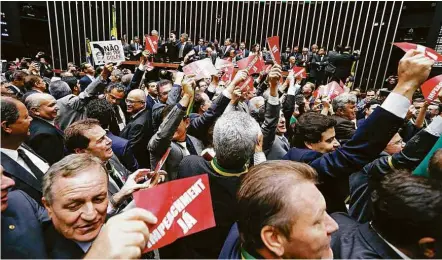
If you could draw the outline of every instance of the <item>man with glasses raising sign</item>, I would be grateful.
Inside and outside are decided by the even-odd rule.
[[[153,134],[152,120],[151,111],[146,108],[146,96],[143,90],[139,89],[135,89],[130,91],[126,99],[127,111],[130,116],[127,124],[121,132],[120,136],[128,140],[130,146],[134,152],[134,155],[138,162],[141,168],[150,168],[150,162],[149,153],[147,149],[148,143]]]

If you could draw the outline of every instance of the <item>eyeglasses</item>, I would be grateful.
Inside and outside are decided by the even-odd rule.
[[[127,104],[132,104],[139,103],[143,104],[146,102],[144,101],[138,101],[126,99],[125,102]]]

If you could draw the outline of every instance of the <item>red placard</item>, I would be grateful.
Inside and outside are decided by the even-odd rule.
[[[146,37],[146,41],[145,45],[146,47],[145,49],[151,53],[157,53],[158,45],[158,36],[148,36]]]
[[[248,74],[253,74],[261,72],[264,68],[265,65],[263,60],[261,56],[255,55],[250,55],[250,56],[237,62],[238,68],[241,70],[246,69],[248,72]]]
[[[210,59],[203,59],[191,63],[183,67],[183,72],[187,75],[195,75],[195,80],[198,80],[204,78],[209,78],[213,75],[217,75],[217,71]]]
[[[430,79],[423,83],[423,85],[421,87],[422,93],[427,101],[430,102],[436,99],[438,96],[439,91],[442,89],[442,75],[440,75]]]
[[[279,41],[279,36],[275,36],[267,38],[267,42],[269,46],[269,48],[272,58],[277,64],[281,64],[280,46]]]
[[[433,59],[434,61],[438,61],[441,62],[442,60],[442,55],[438,53],[434,50],[425,46],[417,44],[405,42],[397,42],[399,43],[394,43],[394,45],[400,48],[406,52],[409,50],[414,49],[424,52],[426,57]]]
[[[253,89],[254,87],[254,81],[253,77],[249,76],[242,82],[242,83],[240,87],[242,93],[243,92],[248,91]]]
[[[307,74],[305,68],[301,67],[296,67],[296,66],[292,69],[294,73],[294,78],[299,78],[299,77],[303,78],[307,78]]]
[[[144,252],[151,251],[169,244],[181,237],[187,236],[195,233],[216,226],[215,222],[212,204],[208,175],[206,174],[172,181],[147,189],[138,191],[133,194],[136,206],[151,211],[158,219],[158,223],[150,227],[150,237]]]
[[[322,97],[326,96],[330,98],[330,100],[332,100],[339,95],[343,93],[344,93],[344,89],[336,81],[332,81],[326,85],[319,88],[317,93],[317,97]]]

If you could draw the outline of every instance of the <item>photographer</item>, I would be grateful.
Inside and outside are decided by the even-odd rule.
[[[335,67],[334,72],[332,75],[332,79],[338,82],[341,81],[345,83],[347,78],[351,75],[351,71],[353,62],[359,59],[359,51],[355,50],[352,54],[351,50],[352,50],[351,46],[346,46],[341,54],[339,52],[340,46],[336,46],[334,51],[329,53],[329,63]],[[328,72],[332,72],[334,71],[329,70]]]

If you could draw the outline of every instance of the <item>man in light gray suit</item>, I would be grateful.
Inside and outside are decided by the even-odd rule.
[[[99,94],[103,92],[107,84],[107,80],[110,75],[110,71],[112,71],[112,65],[106,65],[108,69],[104,69],[100,76],[89,84],[86,89],[77,96],[73,94],[68,85],[68,84],[62,81],[56,81],[51,83],[49,87],[49,92],[57,101],[57,105],[59,108],[58,116],[55,120],[55,125],[57,126],[63,131],[72,123],[86,118],[87,117],[85,108],[88,102]]]

